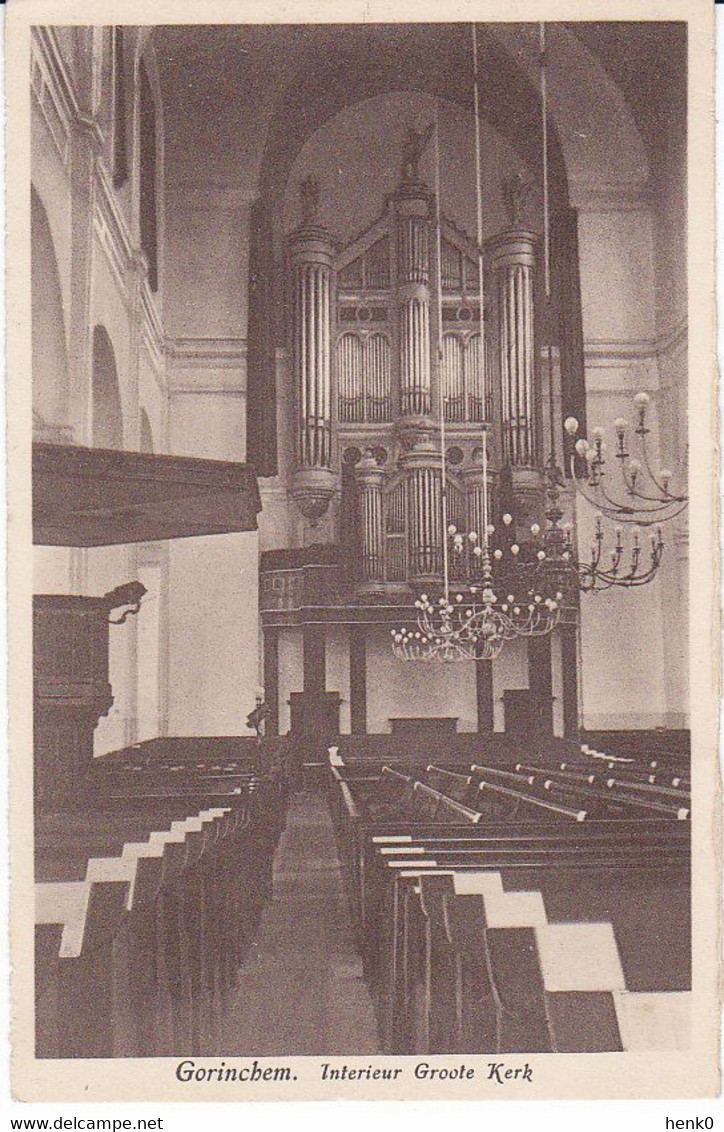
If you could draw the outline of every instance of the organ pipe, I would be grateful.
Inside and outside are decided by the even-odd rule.
[[[360,521],[362,545],[363,575],[364,579],[363,588],[366,592],[373,592],[385,577],[384,549],[385,539],[382,487],[385,477],[384,472],[377,462],[372,452],[368,451],[355,468],[355,472],[360,490]]]
[[[366,419],[372,422],[385,422],[391,419],[391,379],[390,348],[388,340],[384,335],[376,333],[370,336],[367,343],[367,361],[366,400],[367,406]]]
[[[293,366],[296,392],[296,447],[298,467],[329,468],[331,461],[331,316],[334,286],[333,257],[334,249],[330,236],[321,228],[303,228],[294,234],[290,246],[292,269]]]
[[[429,276],[430,258],[428,213],[430,208],[428,194],[402,189],[397,203],[398,215],[398,292],[400,359],[400,388],[402,414],[411,416],[428,414],[431,409],[430,331],[430,303]]]
[[[328,233],[314,222],[314,215],[307,214],[303,225],[292,234],[288,245],[291,276],[292,362],[294,386],[296,466],[292,488],[292,493],[303,515],[315,522],[324,514],[337,487],[337,478],[332,469],[331,370],[332,313],[335,301],[334,245]]]
[[[504,461],[509,465],[530,467],[536,463],[538,443],[536,423],[537,403],[540,395],[537,387],[533,319],[533,275],[535,264],[535,238],[531,233],[511,230],[496,240],[491,249],[491,261],[497,288],[499,368]]]

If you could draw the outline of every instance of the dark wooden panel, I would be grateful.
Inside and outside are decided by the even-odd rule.
[[[293,692],[290,695],[291,721],[291,733],[296,737],[308,736],[315,739],[310,748],[310,754],[318,756],[322,753],[320,744],[337,738],[339,731],[339,711],[340,697],[338,692],[321,692],[317,693]]]
[[[492,733],[494,725],[493,682],[492,661],[479,659],[476,663],[476,691],[478,732]]]
[[[546,999],[557,1052],[597,1052],[623,1050],[613,997],[609,992],[555,992],[547,994]]]
[[[272,628],[264,629],[264,690],[267,712],[265,733],[270,736],[278,736],[279,726],[279,632]]]
[[[441,736],[448,737],[457,732],[458,717],[413,717],[405,718],[399,717],[390,719],[392,734],[396,736],[420,737],[420,739],[434,739]]]
[[[35,806],[41,812],[54,806],[77,804],[80,782],[93,757],[93,731],[100,717],[108,712],[113,702],[108,670],[109,603],[107,599],[72,595],[35,595],[33,602],[34,744]]]
[[[100,546],[255,530],[261,505],[255,474],[246,464],[51,444],[33,444],[33,536],[35,545]]]

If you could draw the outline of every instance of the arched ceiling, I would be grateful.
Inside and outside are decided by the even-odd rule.
[[[307,138],[329,119],[356,102],[390,91],[414,91],[427,93],[458,104],[472,112],[471,25],[459,24],[419,24],[415,25],[355,25],[334,29],[334,44],[317,53],[312,65],[301,66],[279,103],[269,130],[261,178],[262,188],[273,196],[282,190],[293,161]],[[537,93],[514,62],[481,25],[479,29],[479,65],[481,80],[481,113],[500,134],[510,140],[525,165],[532,169],[540,165],[541,139],[540,109]],[[567,199],[565,166],[556,136],[552,140],[551,167],[559,199]]]
[[[586,23],[567,25],[570,33],[579,39],[596,58],[622,92],[632,112],[653,164],[657,155],[665,149],[665,140],[675,128],[686,128],[686,24],[682,22],[655,22],[643,21],[632,22],[612,21],[598,24]]]
[[[194,176],[238,181],[253,196],[261,189],[277,197],[302,145],[322,124],[357,101],[390,91],[419,91],[443,97],[470,109],[472,100],[470,24],[417,24],[163,26],[154,32],[166,113],[167,141],[179,160],[195,163]],[[611,25],[590,23],[549,26],[553,182],[559,199],[566,199],[571,179],[610,180],[625,178],[647,180],[652,155],[658,151],[681,55],[681,35],[671,23]],[[479,28],[482,110],[491,125],[513,144],[523,162],[532,169],[540,162],[540,114],[537,66],[537,24],[480,24]]]

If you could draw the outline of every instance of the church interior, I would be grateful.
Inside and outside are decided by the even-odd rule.
[[[32,37],[30,214],[32,341],[36,1056],[42,1057],[569,1052],[687,1048],[691,983],[687,501],[686,30],[684,23],[358,24],[34,27]]]

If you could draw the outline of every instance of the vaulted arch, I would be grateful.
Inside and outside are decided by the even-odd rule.
[[[65,317],[59,271],[54,244],[46,210],[35,188],[31,186],[31,269],[32,343],[32,399],[35,430],[47,435],[67,426],[69,386],[68,359]]]
[[[98,448],[123,449],[123,424],[119,383],[114,348],[105,326],[95,325],[93,333],[92,375],[92,427],[93,445]]]

